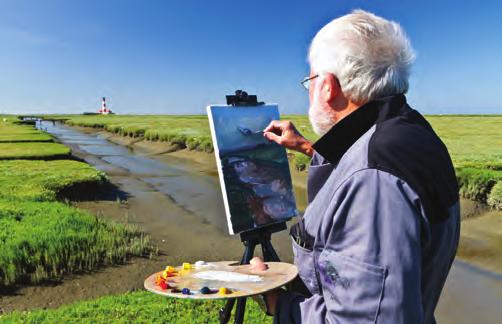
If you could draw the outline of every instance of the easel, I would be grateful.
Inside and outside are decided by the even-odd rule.
[[[240,264],[249,264],[249,261],[252,259],[256,245],[260,244],[261,246],[264,261],[280,261],[280,260],[271,243],[271,235],[272,233],[281,231],[286,229],[287,227],[285,222],[281,222],[253,230],[244,232],[240,234],[241,240],[245,246],[245,250],[241,260]],[[221,324],[225,324],[229,322],[232,310],[234,307],[236,300],[234,299],[229,299],[224,308],[221,308],[219,314],[219,319]],[[234,323],[239,324],[243,323],[246,303],[246,297],[238,298],[234,318]]]
[[[271,243],[271,234],[277,232],[288,229],[285,222],[280,222],[252,230],[241,233],[240,236],[245,248],[240,264],[248,264],[253,257],[255,248],[259,243],[261,246],[264,261],[280,261],[280,260]],[[240,90],[236,90],[234,95],[226,95],[227,105],[232,106],[256,106],[263,105],[263,102],[257,102],[257,95],[249,95],[244,91]],[[219,312],[219,319],[221,324],[225,324],[229,322],[232,310],[236,304],[236,299],[229,299],[224,308],[221,308]],[[234,318],[234,323],[239,324],[243,323],[246,303],[246,297],[238,298]]]

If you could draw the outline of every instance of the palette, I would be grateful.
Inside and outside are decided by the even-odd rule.
[[[144,282],[144,288],[151,292],[169,297],[195,299],[221,299],[251,296],[261,294],[273,289],[278,288],[290,282],[297,276],[298,272],[296,266],[291,264],[279,262],[266,262],[268,269],[263,271],[253,270],[250,265],[240,265],[234,261],[221,261],[219,262],[208,262],[204,265],[200,266],[190,265],[190,269],[186,269],[182,266],[173,268],[175,275],[165,278],[168,288],[163,289],[155,282],[160,274],[161,277],[164,271],[150,275]],[[203,279],[203,277],[217,277],[224,280],[212,279]],[[234,281],[227,281],[232,278]]]

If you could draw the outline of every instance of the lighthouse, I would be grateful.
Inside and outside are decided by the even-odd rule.
[[[102,105],[100,109],[98,111],[99,114],[107,115],[109,114],[113,114],[113,112],[109,109],[107,108],[106,103],[106,97],[102,97]]]

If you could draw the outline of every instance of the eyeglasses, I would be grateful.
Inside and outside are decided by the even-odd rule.
[[[320,76],[318,75],[313,75],[315,76],[307,77],[306,77],[300,82],[303,87],[307,90],[309,90],[311,81],[312,80]]]

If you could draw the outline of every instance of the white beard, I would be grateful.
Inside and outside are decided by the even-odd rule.
[[[324,111],[319,103],[318,96],[314,95],[313,101],[308,111],[309,119],[314,131],[317,135],[322,136],[328,132],[332,128],[335,123],[325,111]]]

